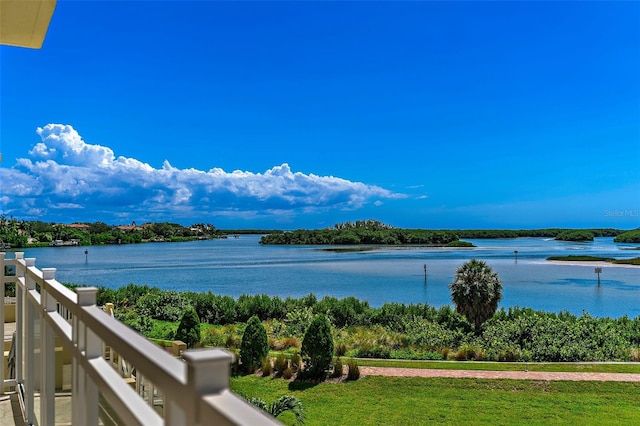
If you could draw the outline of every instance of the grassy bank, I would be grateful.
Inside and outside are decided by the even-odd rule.
[[[514,362],[450,361],[377,360],[371,359],[357,359],[358,366],[406,368],[430,369],[467,370],[498,371],[522,371],[526,369],[529,371],[544,372],[569,372],[592,373],[631,373],[640,374],[640,363],[536,363]]]
[[[231,379],[231,389],[270,401],[285,394],[292,394],[303,402],[307,415],[306,426],[334,424],[363,426],[384,424],[397,425],[470,424],[505,425],[526,424],[636,424],[638,415],[637,408],[640,403],[640,384],[634,383],[600,382],[558,382],[425,378],[367,377],[354,382],[310,384],[248,376]],[[295,424],[288,413],[278,419],[287,424]]]
[[[547,258],[547,260],[552,261],[561,261],[584,262],[606,262],[614,264],[621,264],[640,265],[640,257],[633,258],[629,259],[619,259],[603,257],[583,255],[569,255],[567,256],[552,256]]]

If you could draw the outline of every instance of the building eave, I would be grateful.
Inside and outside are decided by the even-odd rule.
[[[51,19],[56,6],[57,0],[2,0],[0,3],[0,44],[5,45],[38,49],[42,47],[49,25]]]

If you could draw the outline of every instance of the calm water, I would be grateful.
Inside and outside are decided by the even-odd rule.
[[[470,240],[478,247],[473,249],[384,249],[371,251],[338,253],[307,246],[262,246],[258,244],[259,236],[242,236],[236,239],[175,243],[155,243],[132,245],[28,249],[24,257],[37,257],[37,267],[56,267],[58,281],[117,288],[130,283],[143,284],[178,290],[205,291],[237,297],[241,293],[300,297],[309,293],[339,297],[352,296],[369,301],[373,307],[388,302],[416,303],[425,302],[435,306],[450,304],[449,284],[452,280],[456,268],[466,260],[474,257],[487,261],[502,278],[504,298],[499,306],[524,306],[555,312],[566,310],[578,314],[585,311],[595,316],[640,316],[640,268],[604,266],[599,288],[593,266],[550,265],[543,260],[550,255],[582,254],[626,258],[640,256],[640,251],[627,249],[634,245],[614,244],[611,238],[599,238],[589,243],[568,243],[539,238],[525,238],[502,240]],[[425,283],[423,266],[426,262],[428,275]],[[518,250],[518,262],[514,258],[514,250]],[[85,263],[85,248],[90,252]]]

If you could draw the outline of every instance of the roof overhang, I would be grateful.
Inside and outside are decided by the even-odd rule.
[[[39,49],[42,45],[52,16],[56,5],[57,0],[0,0],[0,44]]]

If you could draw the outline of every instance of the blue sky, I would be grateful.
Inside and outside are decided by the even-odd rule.
[[[1,135],[0,194],[2,212],[19,218],[63,222],[100,220],[113,224],[164,220],[182,223],[208,222],[220,227],[317,228],[348,220],[374,218],[398,227],[471,228],[610,227],[629,229],[640,226],[640,3],[636,2],[133,2],[64,1],[59,1],[42,50],[0,47]]]

